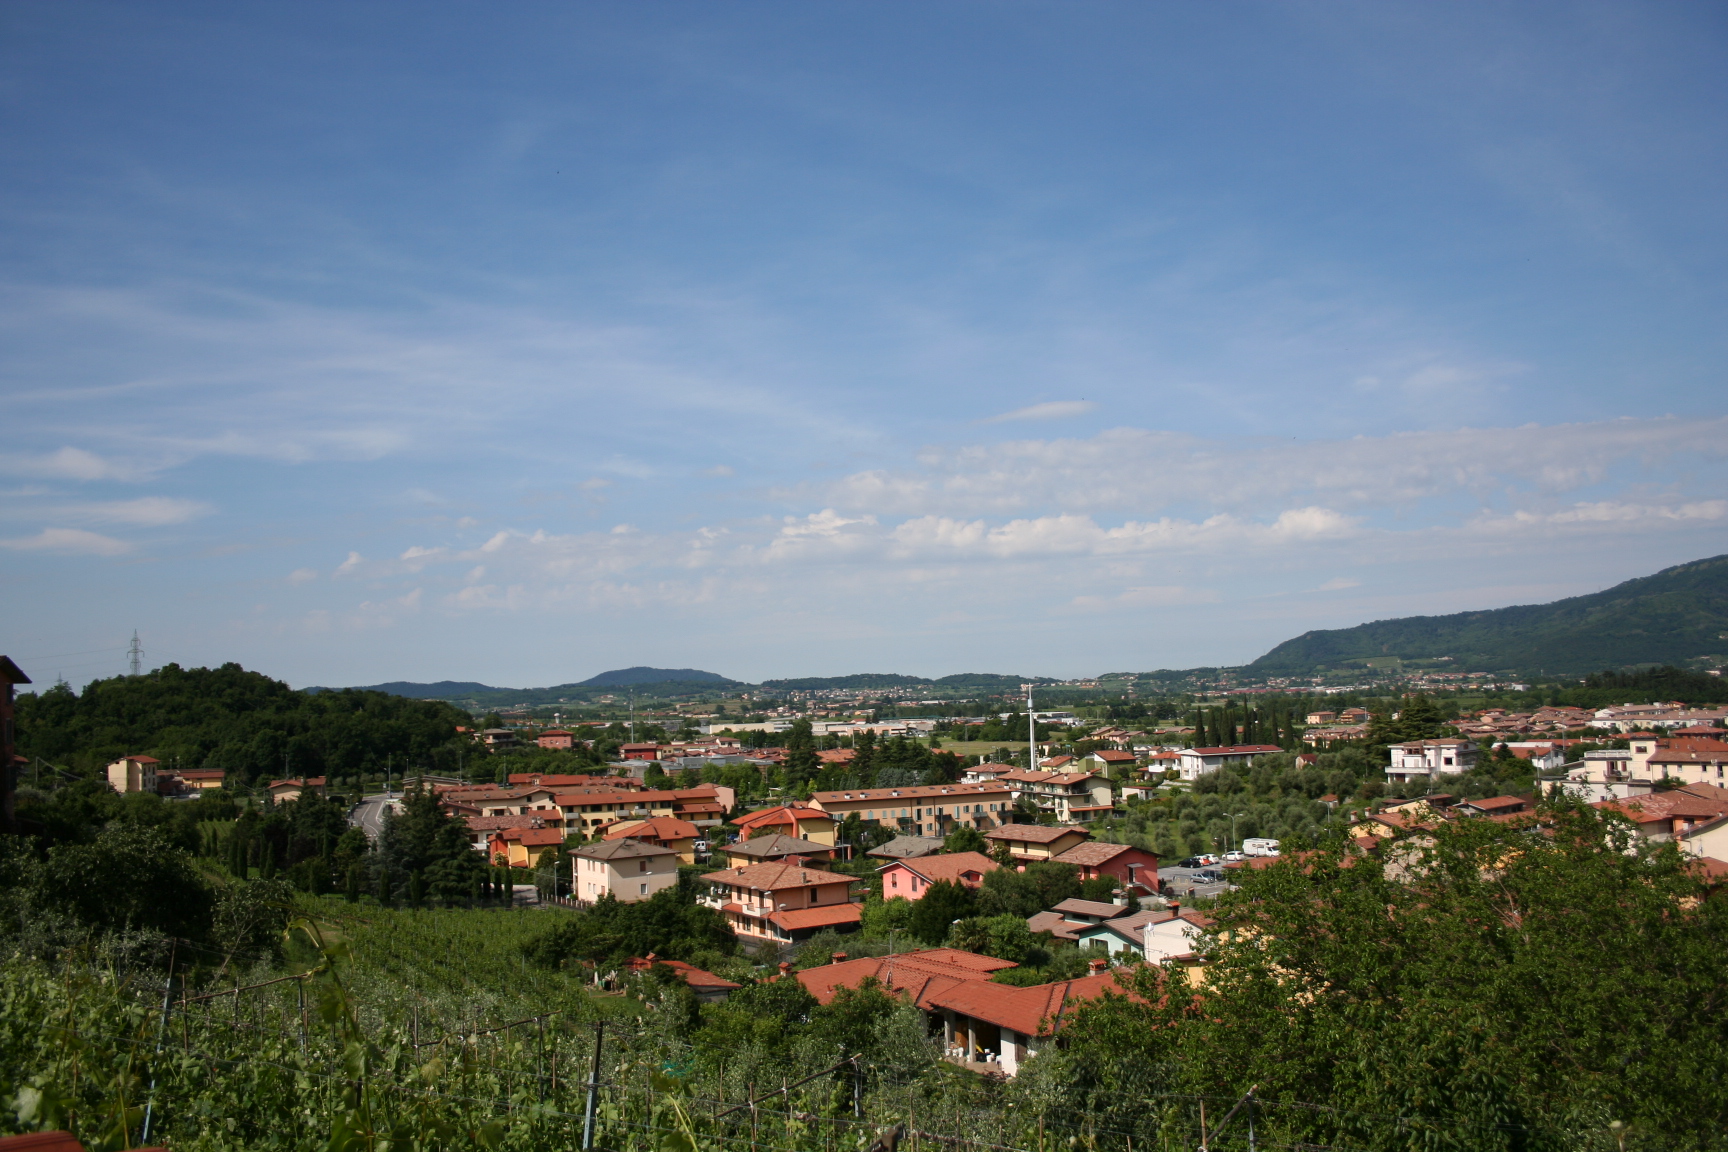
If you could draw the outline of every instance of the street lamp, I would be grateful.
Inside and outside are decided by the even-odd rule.
[[[1236,843],[1236,820],[1246,816],[1246,813],[1238,813],[1236,814],[1231,814],[1232,826],[1231,842],[1234,846]]]

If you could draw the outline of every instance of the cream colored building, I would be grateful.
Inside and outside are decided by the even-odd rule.
[[[618,839],[582,847],[572,853],[572,892],[579,901],[592,902],[608,894],[621,902],[633,902],[647,899],[662,890],[677,885],[679,858],[676,850],[650,842],[627,839]]]
[[[107,778],[110,785],[117,793],[145,792],[154,793],[158,791],[157,777],[158,759],[143,755],[134,755],[121,758],[107,766]]]

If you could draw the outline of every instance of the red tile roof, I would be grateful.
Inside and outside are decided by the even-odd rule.
[[[925,856],[899,860],[885,867],[903,867],[930,882],[946,881],[976,887],[981,884],[983,875],[1001,866],[980,852],[962,852]],[[967,879],[967,873],[976,875],[976,879]]]
[[[995,971],[1016,967],[1015,963],[954,949],[939,948],[918,950],[882,957],[865,957],[807,969],[797,973],[797,978],[820,1003],[829,1004],[839,988],[857,988],[866,978],[874,978],[885,987],[912,994],[913,1003],[919,1003],[934,981],[944,988],[960,981],[985,979]]]
[[[780,861],[773,861],[732,869],[723,869],[705,874],[702,878],[711,882],[771,891],[853,881],[853,877],[803,865]]]
[[[861,922],[862,905],[847,903],[784,911],[774,913],[768,918],[784,930],[827,927]]]
[[[690,822],[671,817],[659,817],[632,823],[623,821],[609,825],[603,835],[604,840],[623,838],[650,839],[659,841],[693,839],[698,835],[698,829]]]
[[[1075,826],[1058,826],[1023,824],[1008,824],[983,833],[987,839],[1015,842],[1049,844],[1068,834],[1077,832],[1089,839],[1090,833],[1087,829]]]
[[[1065,1016],[1079,1003],[1112,993],[1124,995],[1129,994],[1117,983],[1114,972],[1106,972],[1074,980],[1022,988],[975,980],[961,982],[926,996],[930,1007],[944,1008],[1030,1036],[1051,1035],[1063,1025]]]
[[[661,959],[652,955],[645,958],[632,958],[625,962],[628,970],[635,973],[645,972],[655,964],[661,964],[672,970],[690,987],[701,990],[733,990],[742,987],[740,983],[733,982],[680,961]]]
[[[875,800],[880,802],[924,800],[950,796],[960,798],[982,794],[995,795],[1009,791],[995,783],[963,784],[958,783],[938,786],[910,786],[886,789],[827,791],[812,793],[812,802],[825,803],[866,800]]]
[[[1278,745],[1258,744],[1256,745],[1224,746],[1197,748],[1190,750],[1195,753],[1204,756],[1243,754],[1274,753],[1283,751]]]

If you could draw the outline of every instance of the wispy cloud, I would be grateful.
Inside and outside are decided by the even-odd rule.
[[[1013,513],[1029,507],[1056,505],[1069,511],[1142,510],[1197,504],[1232,510],[1260,510],[1306,498],[1337,507],[1387,508],[1452,494],[1484,499],[1518,488],[1558,494],[1601,482],[1621,463],[1671,468],[1684,462],[1713,463],[1728,460],[1728,416],[1697,420],[1659,418],[1514,428],[1466,428],[1331,440],[1209,439],[1183,434],[1122,427],[1085,439],[1026,440],[924,450],[915,469],[860,471],[810,493],[837,508],[883,515]]]
[[[1087,414],[1097,407],[1096,403],[1087,400],[1042,402],[983,419],[980,423],[991,424],[1020,421],[1047,421],[1071,418]]]
[[[131,551],[133,546],[124,541],[85,530],[72,528],[45,528],[35,536],[0,540],[0,546],[23,551],[33,551],[71,555],[116,556]]]

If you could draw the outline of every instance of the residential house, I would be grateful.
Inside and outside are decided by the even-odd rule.
[[[542,829],[547,826],[543,818],[529,815],[482,816],[469,814],[463,817],[470,845],[478,852],[489,853],[491,838],[494,833],[514,829]]]
[[[1077,942],[1081,932],[1127,914],[1126,905],[1072,898],[1060,902],[1050,909],[1033,915],[1027,922],[1029,930],[1034,933],[1048,932],[1056,939]]]
[[[574,734],[569,731],[560,729],[552,729],[541,732],[536,741],[537,745],[542,749],[557,750],[570,750],[575,746],[576,738]]]
[[[1154,854],[1128,845],[1088,841],[1068,849],[1056,857],[1057,862],[1076,866],[1082,882],[1106,875],[1116,878],[1126,890],[1138,889],[1147,894],[1155,894],[1158,888],[1158,859]]]
[[[1661,741],[1643,757],[1643,763],[1639,765],[1636,747],[1633,765],[1634,776],[1656,781],[1675,779],[1688,783],[1706,783],[1720,786],[1728,785],[1728,742],[1708,737],[1689,737]]]
[[[203,768],[201,769],[180,769],[173,772],[186,790],[199,793],[218,790],[224,788],[226,772],[222,768]]]
[[[693,865],[695,861],[695,844],[700,832],[693,823],[672,817],[655,817],[644,820],[621,821],[608,827],[602,835],[605,840],[625,838],[653,843],[671,849],[677,853],[682,863]]]
[[[1185,748],[1178,751],[1178,771],[1181,779],[1189,782],[1229,764],[1251,764],[1257,756],[1282,752],[1280,746],[1269,744],[1248,745]]]
[[[1197,957],[1199,937],[1214,925],[1214,919],[1202,913],[1173,903],[1168,910],[1172,915],[1167,918],[1147,922],[1142,929],[1142,954],[1147,961],[1154,963],[1170,961],[1180,962]],[[1190,967],[1190,979],[1195,980],[1196,972]]]
[[[1013,790],[1003,784],[960,784],[816,792],[809,803],[839,820],[856,813],[862,821],[892,827],[904,834],[942,838],[959,827],[992,828],[1009,818],[1013,805]]]
[[[1076,757],[1064,754],[1040,760],[1038,764],[1038,770],[1049,772],[1066,772],[1078,770],[1079,766],[1076,762]]]
[[[1080,948],[1102,948],[1113,958],[1124,955],[1144,958],[1145,935],[1144,930],[1147,925],[1174,918],[1177,914],[1167,909],[1146,909],[1130,913],[1124,912],[1113,918],[1079,928],[1074,932],[1073,939]]]
[[[993,851],[997,846],[1006,845],[1016,863],[1023,864],[1054,859],[1063,852],[1089,839],[1091,834],[1085,829],[1077,827],[1022,824],[1008,824],[985,832],[985,838],[991,842]]]
[[[1494,797],[1460,801],[1451,807],[1451,811],[1460,815],[1506,817],[1529,814],[1534,808],[1533,797],[1504,795]]]
[[[516,735],[512,730],[505,728],[491,728],[482,730],[474,735],[474,739],[485,744],[490,748],[501,748],[514,746],[516,742]]]
[[[745,838],[768,831],[805,839],[828,846],[836,844],[836,829],[838,821],[833,815],[818,808],[795,804],[784,804],[755,811],[739,817],[733,821]]]
[[[972,889],[981,887],[986,874],[1000,867],[995,861],[977,852],[962,852],[901,859],[880,867],[883,899],[902,897],[913,901],[921,899],[933,884],[944,881]]]
[[[1623,800],[1609,800],[1596,803],[1595,808],[1620,813],[1632,822],[1641,836],[1654,843],[1677,842],[1686,847],[1687,836],[1715,824],[1728,814],[1728,790],[1707,785],[1692,785],[1669,791],[1652,793]],[[1702,851],[1706,838],[1692,840],[1691,846],[1699,848],[1699,855],[1712,855],[1716,853]]]
[[[326,786],[326,777],[294,778],[272,781],[265,789],[273,803],[287,803],[297,800],[305,792],[319,792]]]
[[[158,792],[157,774],[160,761],[147,755],[132,755],[123,757],[107,766],[107,777],[110,787],[117,793]]]
[[[1333,724],[1338,718],[1337,713],[1333,711],[1315,711],[1307,714],[1304,723],[1309,726],[1321,726]]]
[[[1113,769],[1125,772],[1133,770],[1137,762],[1134,752],[1105,749],[1098,749],[1081,758],[1080,762],[1085,768],[1107,775]]]
[[[1420,777],[1433,777],[1462,774],[1474,767],[1478,754],[1477,746],[1470,740],[1455,738],[1410,741],[1390,746],[1391,764],[1385,769],[1388,780],[1407,781]]]
[[[1062,824],[1087,823],[1113,811],[1112,789],[1108,780],[1091,772],[1074,772],[1062,773],[1022,770],[1016,770],[1000,777],[1000,782],[1012,789],[1015,803],[1027,801]]]
[[[913,858],[933,855],[942,852],[945,843],[940,839],[900,835],[864,854],[869,857],[888,860]]]
[[[620,754],[623,759],[629,761],[652,761],[660,758],[660,745],[652,743],[625,743],[620,746]]]
[[[836,847],[778,833],[764,835],[726,845],[722,850],[728,867],[743,868],[751,865],[781,860],[791,856],[798,856],[811,861],[826,861],[834,858]]]
[[[1012,766],[995,763],[983,763],[968,768],[962,773],[961,782],[968,784],[987,784],[997,782],[1003,775],[1017,771]]]
[[[869,980],[920,1008],[933,1028],[940,1024],[947,1056],[982,1071],[996,1071],[1013,1077],[1027,1060],[1048,1045],[1079,1003],[1122,989],[1101,959],[1093,976],[1024,988],[992,983],[988,976],[1015,964],[953,949],[926,949],[889,956],[847,960],[841,953],[833,964],[805,969],[795,976],[820,1004],[830,1003],[841,988],[856,988]]]
[[[643,975],[657,965],[668,969],[690,988],[698,1002],[708,1004],[724,1002],[732,991],[738,990],[743,985],[725,979],[681,961],[662,959],[651,953],[647,957],[631,958],[625,962],[625,969],[633,975]]]
[[[562,846],[564,839],[562,831],[555,828],[510,827],[492,831],[488,838],[488,855],[494,862],[520,868],[535,868],[546,853]]]
[[[625,838],[584,846],[572,852],[572,893],[580,901],[593,902],[608,894],[622,902],[634,902],[647,899],[663,889],[674,887],[678,881],[679,860],[676,851],[650,842]]]
[[[733,931],[748,941],[780,943],[803,939],[821,929],[852,930],[861,922],[861,904],[851,902],[852,877],[817,869],[795,856],[783,860],[711,872],[699,878],[710,886],[710,892],[699,901],[722,912]]]

